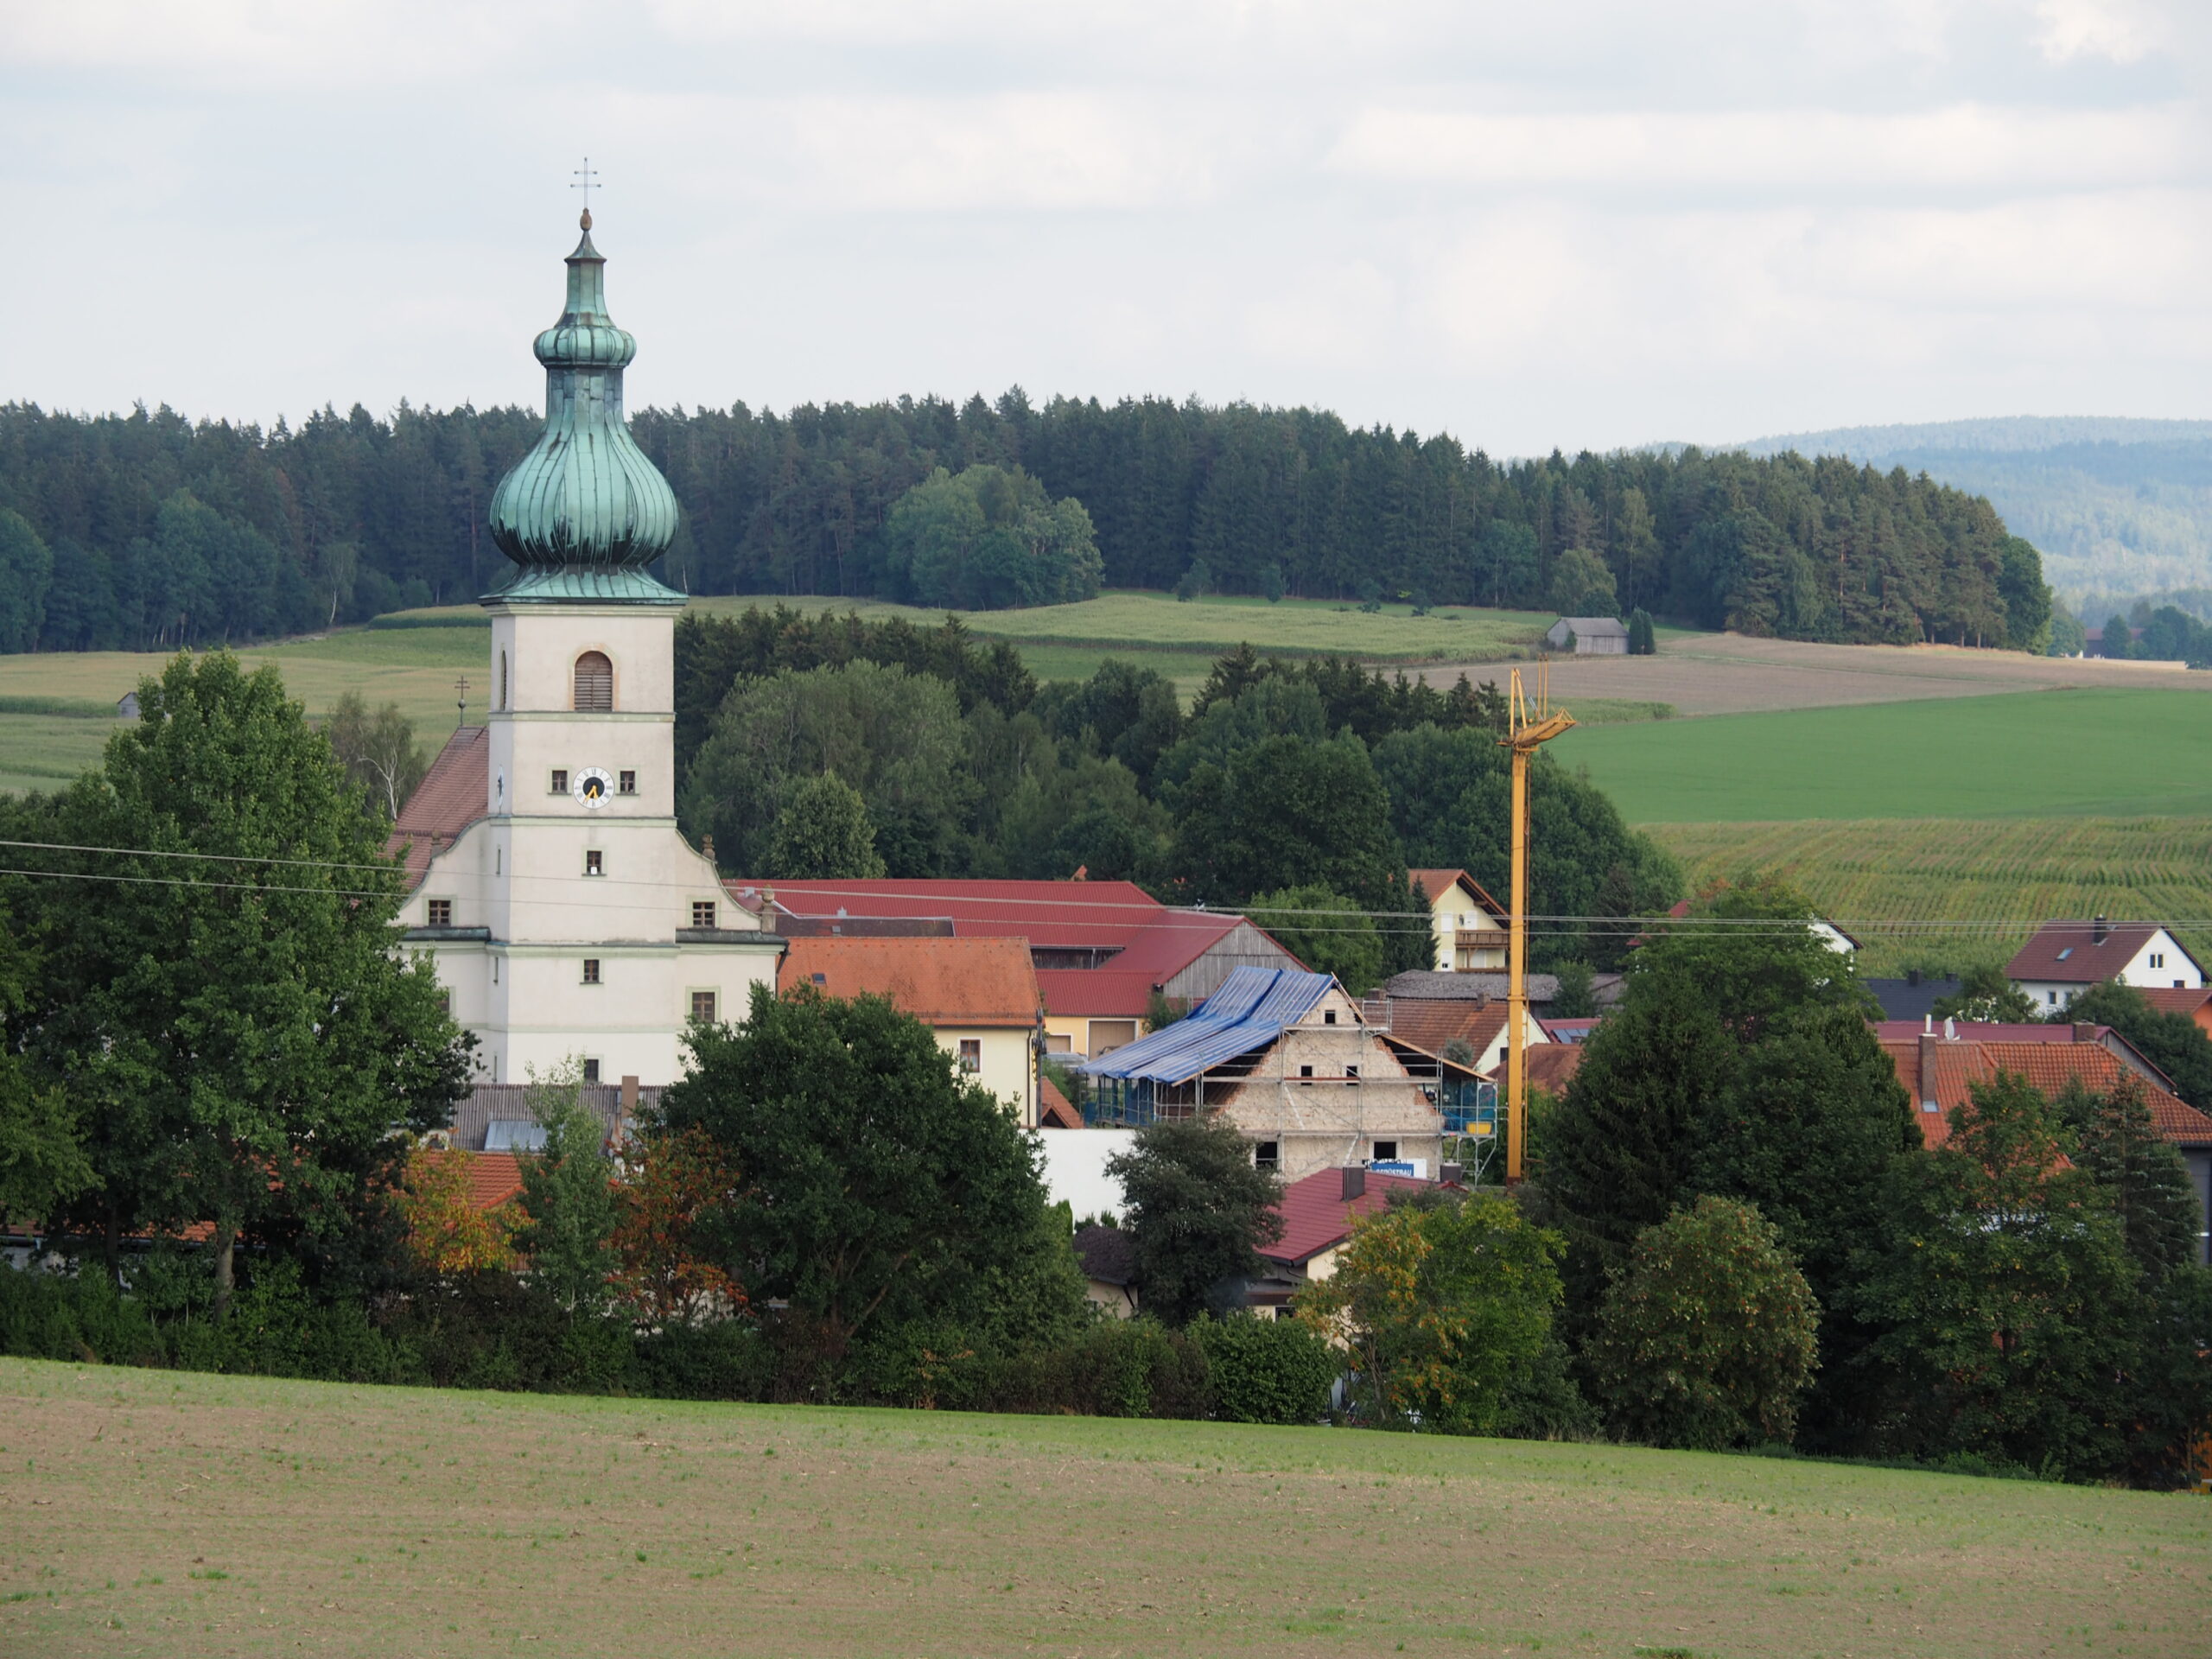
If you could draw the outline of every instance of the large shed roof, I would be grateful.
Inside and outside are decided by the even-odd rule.
[[[1077,1068],[1095,1078],[1140,1078],[1165,1083],[1182,1083],[1224,1062],[1267,1046],[1313,1010],[1336,982],[1329,974],[1240,967],[1190,1016]]]

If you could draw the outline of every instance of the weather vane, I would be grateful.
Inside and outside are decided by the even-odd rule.
[[[596,173],[589,165],[588,156],[585,156],[582,168],[572,171],[579,181],[570,187],[584,192],[582,219],[585,229],[590,228],[589,194]]]

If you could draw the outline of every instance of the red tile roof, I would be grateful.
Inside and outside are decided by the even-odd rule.
[[[2212,1003],[2212,988],[2144,988],[2139,993],[2152,1008],[2164,1013],[2177,1013],[2189,1016],[2201,1025],[2209,1023],[2204,1011],[2208,1003]]]
[[[1432,904],[1455,882],[1462,882],[1490,913],[1502,921],[1508,918],[1508,912],[1463,869],[1408,869],[1408,880],[1418,882]]]
[[[2016,982],[2091,984],[2118,977],[2159,931],[2156,924],[2067,920],[2045,923],[2006,965],[2007,978]]]
[[[1332,1168],[1320,1171],[1286,1185],[1278,1210],[1285,1223],[1281,1239],[1257,1251],[1264,1258],[1297,1267],[1349,1237],[1354,1217],[1376,1213],[1386,1208],[1390,1192],[1420,1192],[1435,1184],[1413,1178],[1367,1171],[1363,1196],[1348,1201],[1342,1197],[1343,1170]]]
[[[1386,1004],[1389,1034],[1439,1057],[1449,1043],[1456,1039],[1465,1040],[1479,1058],[1505,1030],[1510,1007],[1504,1002],[1448,1001],[1440,1000],[1393,998]]]
[[[466,826],[486,815],[489,783],[489,735],[487,728],[461,728],[454,733],[400,812],[385,848],[388,853],[404,852],[406,880],[410,888],[421,882],[435,854],[446,849]]]
[[[1531,1047],[1525,1052],[1524,1066],[1528,1083],[1556,1097],[1562,1096],[1578,1071],[1586,1051],[1580,1043],[1554,1043]]]
[[[876,938],[792,939],[777,970],[779,992],[810,984],[829,995],[842,998],[868,995],[887,996],[899,1010],[933,1026],[1033,1027],[1038,1021],[1040,999],[1028,949],[1017,938]]]
[[[1212,948],[1243,923],[1236,914],[1197,912],[1166,907],[1132,883],[1116,881],[895,880],[785,882],[730,880],[724,884],[739,903],[756,911],[770,892],[779,912],[825,919],[950,918],[960,938],[1019,938],[1035,949],[1112,951],[1099,968],[1039,969],[1036,977],[1046,1007],[1056,1015],[1142,1018],[1153,992]]]
[[[1885,1036],[1881,1041],[1913,1103],[1926,1145],[1939,1147],[1948,1138],[1948,1112],[1968,1102],[1970,1084],[1992,1083],[2000,1071],[2018,1075],[2047,1095],[2055,1095],[2076,1078],[2092,1092],[2106,1092],[2131,1071],[2118,1057],[2097,1041],[1978,1041],[1918,1035],[1904,1039]],[[2162,1136],[2177,1145],[2212,1147],[2212,1119],[2153,1082],[2142,1083],[2152,1117]],[[1939,1109],[1934,1112],[1922,1109],[1931,1100]]]
[[[1040,1128],[1080,1129],[1084,1127],[1083,1117],[1049,1077],[1040,1076],[1039,1122]]]

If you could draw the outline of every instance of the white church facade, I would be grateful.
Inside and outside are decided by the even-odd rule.
[[[493,620],[486,724],[457,731],[394,826],[413,886],[401,915],[407,948],[429,952],[457,1022],[474,1035],[481,1080],[519,1084],[576,1060],[588,1079],[666,1084],[682,1075],[681,1037],[691,1020],[741,1017],[753,985],[773,986],[783,942],[724,893],[710,859],[685,842],[676,823],[674,751],[674,624],[684,599],[645,574],[675,533],[677,505],[665,481],[630,437],[622,413],[622,376],[635,344],[605,313],[602,259],[591,243],[589,214],[569,261],[568,307],[535,345],[548,379],[546,432],[494,493],[490,515],[493,540],[520,569],[506,587],[482,600]]]

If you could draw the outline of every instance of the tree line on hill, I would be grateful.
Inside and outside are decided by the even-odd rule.
[[[1362,992],[1389,971],[1431,965],[1426,894],[1415,895],[1408,868],[1462,868],[1494,892],[1510,882],[1505,700],[1492,683],[1438,687],[1336,658],[1265,658],[1246,645],[1222,658],[1188,708],[1158,671],[1110,658],[1085,682],[1039,684],[1005,644],[981,645],[963,629],[804,614],[779,607],[728,618],[686,615],[677,629],[677,737],[679,819],[729,875],[766,880],[970,876],[1130,879],[1171,903],[1357,912],[1303,941],[1323,966]],[[1537,960],[1616,963],[1637,917],[1659,912],[1681,895],[1680,870],[1589,782],[1547,758],[1532,767],[1534,910],[1564,920],[1540,931]]]
[[[2212,1272],[2194,1264],[2199,1200],[2133,1083],[2048,1097],[2016,1077],[1975,1087],[1934,1152],[1867,1021],[1871,1001],[1788,890],[1757,884],[1710,893],[1687,921],[1647,924],[1620,1006],[1595,1030],[1564,1097],[1533,1103],[1529,1180],[1514,1192],[1423,1190],[1362,1222],[1288,1321],[1249,1319],[1235,1305],[1275,1230],[1280,1188],[1230,1129],[1201,1120],[1147,1128],[1116,1162],[1145,1317],[1114,1322],[1087,1304],[1067,1210],[1048,1201],[1038,1146],[916,1021],[882,1001],[755,990],[741,1021],[692,1028],[686,1072],[614,1148],[569,1073],[531,1084],[545,1145],[520,1160],[522,1193],[493,1212],[471,1202],[467,1159],[425,1141],[467,1086],[469,1055],[427,968],[395,950],[401,874],[376,857],[387,821],[277,680],[221,653],[174,661],[94,772],[63,792],[0,805],[14,868],[0,884],[0,1210],[35,1221],[59,1268],[0,1274],[0,1352],[386,1382],[1293,1422],[1324,1418],[1422,1432],[1614,1438],[1710,1449],[1764,1446],[2050,1478],[2182,1484],[2212,1408]],[[2092,1010],[2145,1033],[2184,1091],[2212,1090],[2212,1045],[2185,1020],[2150,1028],[2123,988],[2104,988]],[[1252,663],[1217,675],[1202,720],[1259,695],[1319,696],[1300,674]]]
[[[1499,462],[1445,435],[1350,427],[1327,412],[1147,399],[1031,402],[1017,387],[995,402],[906,398],[872,405],[639,411],[632,430],[674,486],[684,515],[662,574],[686,592],[860,594],[965,607],[1059,602],[1109,586],[1169,590],[1194,574],[1224,592],[1662,614],[1703,626],[1800,639],[2044,648],[2051,607],[2035,549],[2007,531],[1986,501],[1897,470],[1881,474],[1839,458],[1643,452]],[[0,649],[161,648],[299,632],[411,606],[464,601],[499,583],[505,569],[483,528],[491,487],[537,436],[538,419],[523,409],[421,410],[403,404],[389,420],[324,409],[296,427],[190,422],[168,410],[93,416],[0,406]]]

